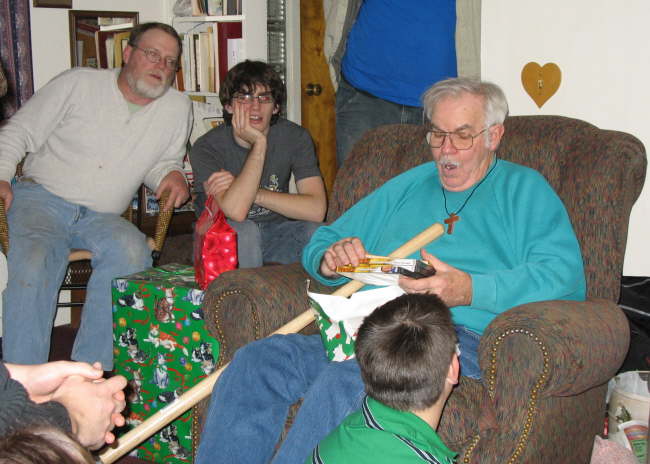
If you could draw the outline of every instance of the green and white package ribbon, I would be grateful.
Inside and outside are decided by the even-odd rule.
[[[349,298],[338,296],[308,292],[310,306],[315,316],[328,357],[329,361],[344,361],[354,357],[355,342],[358,330],[366,316],[370,314],[378,307],[404,293],[402,289],[395,285],[357,292]]]

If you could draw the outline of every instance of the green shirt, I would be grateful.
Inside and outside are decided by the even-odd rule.
[[[361,410],[350,415],[316,447],[311,456],[306,460],[304,464],[345,464],[420,463],[453,464],[456,454],[448,449],[431,426],[413,413],[393,409],[367,396],[364,400]]]

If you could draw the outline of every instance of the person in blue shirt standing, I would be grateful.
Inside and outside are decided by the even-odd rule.
[[[337,164],[341,166],[353,147],[365,132],[380,125],[398,123],[423,124],[423,110],[420,100],[422,93],[435,82],[460,75],[479,76],[479,46],[472,42],[473,37],[461,34],[467,21],[480,20],[480,8],[466,6],[481,2],[464,0],[437,0],[425,3],[415,0],[351,0],[347,2],[326,2],[325,7],[328,20],[324,51],[334,54],[328,57],[332,68],[333,82],[338,84],[336,96],[336,120]],[[342,19],[343,23],[340,36],[335,32]],[[461,63],[471,62],[469,69]]]

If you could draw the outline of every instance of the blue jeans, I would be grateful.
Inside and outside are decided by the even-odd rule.
[[[293,334],[284,336],[278,335],[251,343],[237,351],[232,362],[222,375],[214,388],[197,456],[196,464],[221,463],[268,463],[272,458],[274,464],[302,464],[313,448],[352,412],[359,409],[364,394],[364,387],[356,360],[329,363],[319,335],[306,336]],[[282,432],[289,407],[300,398],[304,399],[284,443],[273,457],[274,447]],[[477,352],[471,350],[477,347],[472,336],[468,346],[462,345],[468,335],[461,328],[461,372],[468,362],[476,364]]]
[[[151,255],[144,236],[135,226],[116,214],[98,213],[82,206],[70,203],[50,193],[38,184],[22,181],[13,186],[14,199],[8,214],[8,222],[10,233],[10,247],[8,255],[8,285],[3,298],[3,322],[2,347],[4,362],[31,364],[47,362],[59,288],[64,277],[68,263],[68,255],[71,248],[89,249],[93,256],[91,263],[93,269],[87,288],[80,326],[72,351],[72,359],[91,363],[99,360],[106,371],[113,366],[111,282],[112,278],[137,272],[151,266]]]
[[[300,262],[302,251],[314,232],[322,223],[294,220],[259,222],[247,220],[241,222],[226,220],[237,233],[238,255],[239,268],[250,268],[259,267],[266,263],[274,263],[287,264]]]
[[[366,131],[387,124],[422,124],[424,120],[423,108],[398,104],[376,97],[352,87],[342,76],[336,95],[336,128],[337,164],[340,168],[355,144]]]

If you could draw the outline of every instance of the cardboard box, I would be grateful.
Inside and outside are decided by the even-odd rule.
[[[113,311],[114,371],[128,379],[127,398],[127,423],[131,429],[168,404],[208,375],[214,370],[218,360],[219,344],[206,330],[201,309],[203,294],[194,281],[194,269],[189,266],[170,264],[113,280],[112,291]],[[137,456],[142,459],[163,463],[184,463],[193,462],[193,426],[195,421],[191,410],[137,447]]]

